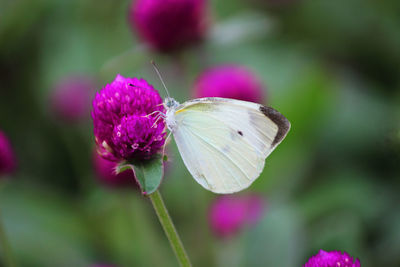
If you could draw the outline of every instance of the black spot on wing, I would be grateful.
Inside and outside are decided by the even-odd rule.
[[[241,131],[237,131],[237,133],[241,136],[243,136],[243,132]]]
[[[267,117],[272,121],[278,126],[278,131],[271,145],[272,147],[281,142],[286,135],[290,128],[290,122],[280,113],[274,109],[273,108],[264,106],[260,106],[259,110]]]

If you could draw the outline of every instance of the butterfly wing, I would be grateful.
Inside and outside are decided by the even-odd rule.
[[[177,125],[173,132],[179,151],[187,168],[197,182],[210,191],[217,193],[233,193],[247,188],[262,172],[266,158],[283,139],[289,130],[290,124],[286,118],[274,109],[250,102],[221,98],[201,98],[186,102],[179,107],[175,113],[175,118]]]

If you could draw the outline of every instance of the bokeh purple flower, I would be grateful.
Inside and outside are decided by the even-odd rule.
[[[0,130],[0,177],[7,174],[11,174],[15,169],[16,167],[16,161],[13,149],[9,140],[5,134]]]
[[[354,259],[350,255],[345,252],[335,251],[327,252],[323,250],[320,250],[318,254],[314,256],[311,257],[308,261],[303,267],[357,267],[361,267],[359,259],[353,260]]]
[[[77,75],[64,78],[55,85],[50,96],[50,105],[53,112],[58,118],[68,122],[77,122],[89,118],[90,110],[90,102],[94,92],[95,84],[94,80],[87,76],[81,76]]]
[[[257,195],[237,196],[229,195],[221,196],[215,199],[210,208],[209,217],[209,222],[211,229],[216,236],[226,238],[233,236],[247,225],[254,225],[262,218],[265,209],[265,205],[262,198]]]
[[[220,97],[229,98],[260,103],[264,103],[264,87],[258,77],[250,70],[244,66],[231,64],[232,65],[223,65],[214,67],[204,71],[197,79],[194,86],[194,96],[198,98],[201,97]]]
[[[207,22],[208,8],[207,0],[135,0],[132,3],[129,13],[129,20],[131,25],[143,40],[151,46],[155,50],[163,52],[170,52],[181,49],[202,40],[206,32],[208,23]]]
[[[156,153],[160,151],[165,142],[166,127],[163,119],[157,120],[157,112],[164,112],[163,102],[158,92],[149,84],[144,79],[130,78],[126,78],[118,74],[112,83],[105,86],[101,91],[97,92],[92,104],[93,104],[92,116],[94,125],[94,132],[97,148],[97,152],[106,159],[117,162],[130,159],[143,160],[149,159]]]
[[[96,175],[96,177],[100,183],[108,187],[115,188],[132,188],[139,189],[136,180],[133,170],[129,169],[117,174],[115,170],[117,166],[117,163],[103,158],[95,152],[93,155],[93,163]]]

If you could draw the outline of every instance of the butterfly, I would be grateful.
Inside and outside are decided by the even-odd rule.
[[[247,188],[260,176],[265,164],[265,160],[269,155],[282,141],[286,136],[291,126],[289,121],[280,113],[273,108],[250,102],[232,99],[215,97],[200,98],[187,101],[182,104],[170,97],[164,82],[155,64],[152,62],[155,69],[168,94],[163,103],[166,111],[162,116],[167,126],[174,138],[181,156],[187,168],[196,181],[206,189],[216,193],[225,194],[237,192]]]
[[[240,191],[250,186],[252,182],[258,178],[264,168],[265,160],[268,156],[285,137],[290,129],[290,123],[284,116],[274,109],[256,103],[224,98],[213,97],[194,99],[181,104],[169,97],[164,100],[166,111],[165,121],[168,128],[173,135],[181,156],[187,168],[196,181],[206,189],[216,193],[226,194]]]

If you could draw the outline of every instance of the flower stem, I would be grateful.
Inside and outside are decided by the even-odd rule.
[[[156,212],[160,222],[167,236],[171,246],[173,249],[178,261],[182,267],[190,267],[191,264],[183,245],[178,234],[170,217],[167,209],[163,201],[159,190],[156,190],[155,192],[149,195],[149,197]]]
[[[0,215],[0,249],[2,249],[4,260],[4,266],[9,267],[14,267],[15,265],[15,263],[12,255],[11,248],[10,244],[8,240],[2,224],[1,217]]]

